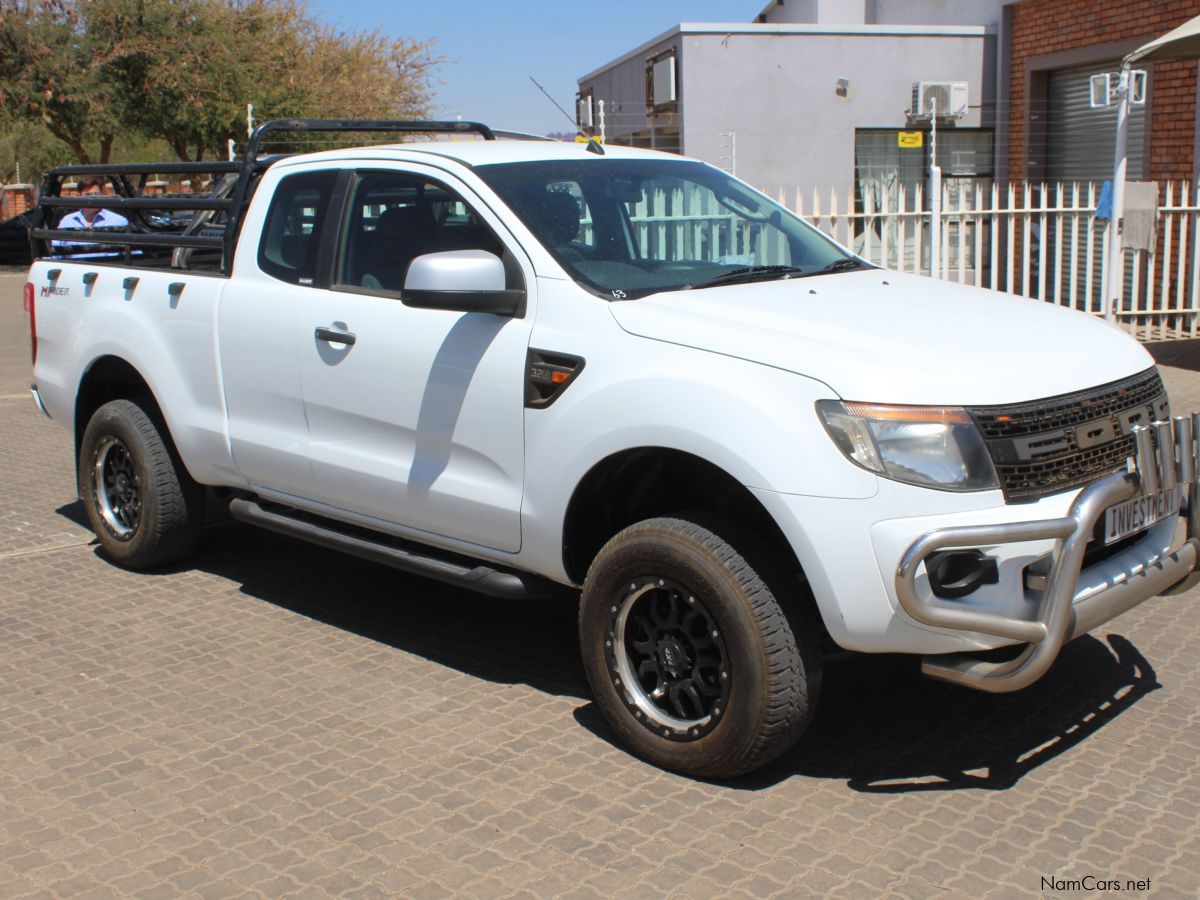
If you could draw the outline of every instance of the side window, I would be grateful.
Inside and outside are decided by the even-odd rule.
[[[418,176],[395,172],[365,172],[357,175],[345,218],[335,283],[351,288],[392,292],[401,292],[409,264],[417,256],[446,250],[481,249],[503,257],[503,244],[467,203],[447,188]]]
[[[336,170],[292,174],[281,180],[271,201],[260,243],[258,258],[260,268],[269,275],[291,284],[312,285],[316,276],[317,256],[322,233],[328,218],[328,208],[337,174]]]

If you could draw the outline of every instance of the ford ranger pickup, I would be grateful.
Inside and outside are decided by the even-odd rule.
[[[208,488],[220,488],[235,519],[500,598],[545,596],[579,604],[580,655],[598,707],[630,750],[657,765],[698,776],[733,777],[777,758],[800,739],[817,704],[823,660],[833,651],[914,654],[928,676],[995,693],[1027,688],[1047,672],[1064,644],[1152,597],[1190,587],[1198,561],[1196,419],[1172,414],[1152,357],[1118,327],[1069,309],[872,266],[748,185],[703,162],[634,148],[503,139],[481,124],[286,120],[262,125],[238,162],[63,166],[45,177],[32,231],[36,255],[25,286],[37,406],[74,435],[79,493],[106,556],[135,570],[184,560],[200,540]],[[323,132],[431,133],[435,138],[291,155],[263,153],[265,137]],[[64,214],[99,202],[129,221],[120,230],[58,228]],[[164,196],[148,192],[151,177],[192,181],[192,193]],[[110,196],[64,196],[63,184],[97,178]]]

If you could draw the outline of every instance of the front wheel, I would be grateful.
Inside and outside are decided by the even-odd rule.
[[[731,541],[748,548],[754,544],[732,523],[702,523],[682,518],[656,518],[633,525],[613,537],[598,554],[586,577],[580,613],[582,658],[595,700],[611,726],[636,754],[665,768],[703,777],[731,777],[759,767],[794,746],[810,720],[819,688],[820,668],[813,629],[802,609],[786,614],[773,590],[786,590],[786,579],[771,571],[769,559],[752,567]]]
[[[164,423],[153,407],[128,400],[115,400],[101,406],[90,419],[81,442],[78,460],[78,486],[92,526],[105,553],[116,562],[129,568],[144,569],[184,559],[196,546],[204,516],[204,489],[190,477],[172,446]]]

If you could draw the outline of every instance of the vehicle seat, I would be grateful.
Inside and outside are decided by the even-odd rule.
[[[380,215],[374,232],[363,237],[361,264],[355,267],[361,274],[358,280],[359,286],[392,291],[401,291],[408,266],[414,258],[427,252],[436,225],[432,214],[427,204],[415,204],[410,206],[394,207],[386,210]]]
[[[577,238],[580,228],[580,204],[572,194],[561,191],[544,191],[533,198],[528,210],[543,238],[554,251],[569,259],[577,259],[581,256],[570,244]]]
[[[312,278],[314,274],[315,254],[311,252],[314,242],[314,234],[288,234],[283,237],[280,250],[280,256],[284,264],[295,271],[297,279]]]

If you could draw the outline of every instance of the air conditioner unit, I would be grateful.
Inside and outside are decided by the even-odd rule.
[[[921,81],[913,84],[912,114],[913,118],[927,118],[932,116],[936,103],[936,114],[939,118],[960,119],[966,117],[968,110],[968,83],[959,81],[952,82],[940,81]]]

